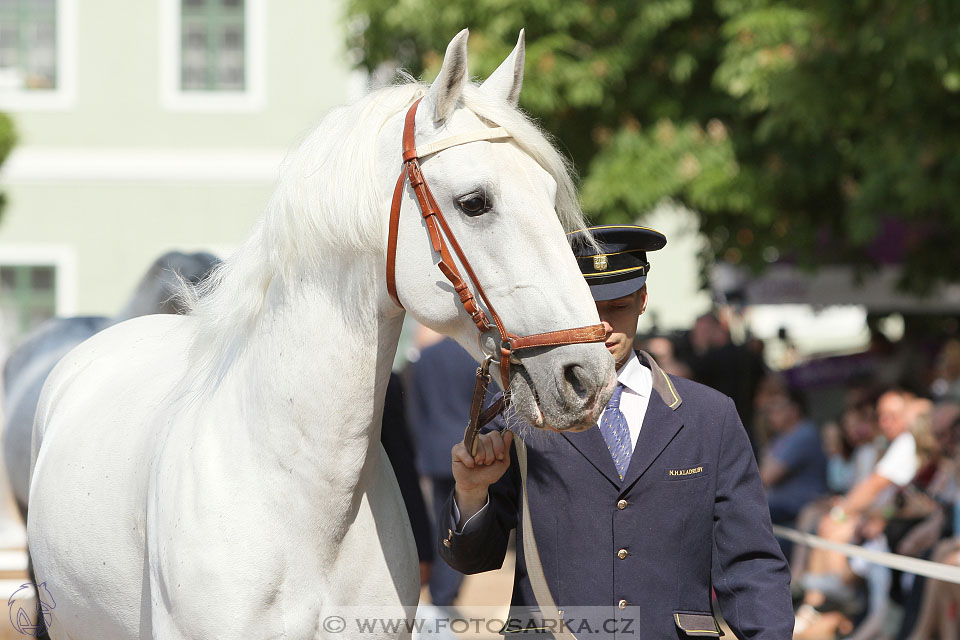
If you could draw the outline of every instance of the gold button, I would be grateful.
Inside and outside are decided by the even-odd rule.
[[[629,554],[627,550],[622,548],[617,552],[617,554],[618,558],[622,560],[626,558]]]
[[[450,548],[451,546],[451,540],[449,539],[444,539],[442,542],[445,547]]]
[[[622,499],[617,502],[617,507],[620,511],[621,510],[625,509],[627,505],[628,504],[626,500]]]
[[[628,605],[627,601],[625,599],[621,599],[618,603],[618,608],[622,610],[626,608]]]

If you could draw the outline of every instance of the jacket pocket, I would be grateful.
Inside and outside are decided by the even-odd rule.
[[[716,638],[724,635],[722,631],[711,613],[682,611],[675,611],[673,615],[676,626],[688,636],[693,637],[712,637]]]

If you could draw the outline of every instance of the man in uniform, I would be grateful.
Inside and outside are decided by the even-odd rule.
[[[454,568],[468,574],[500,568],[504,560],[510,529],[518,529],[517,560],[510,620],[502,632],[536,631],[536,618],[518,612],[538,611],[531,578],[541,571],[567,631],[579,637],[641,638],[716,637],[721,633],[711,613],[711,590],[716,592],[724,618],[738,638],[790,639],[793,622],[788,567],[772,534],[768,508],[750,444],[731,399],[707,387],[665,374],[647,354],[632,350],[636,327],[647,301],[646,277],[650,267],[645,253],[662,248],[667,240],[661,233],[638,226],[604,226],[591,229],[601,248],[600,253],[583,243],[575,252],[608,333],[606,345],[617,364],[618,382],[597,427],[574,433],[525,430],[528,497],[540,562],[528,566],[522,543],[522,487],[511,431],[482,433],[475,458],[460,443],[452,450],[455,484],[444,524],[439,527],[441,556]]]

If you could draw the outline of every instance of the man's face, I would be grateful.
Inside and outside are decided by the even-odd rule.
[[[880,429],[884,436],[891,441],[907,430],[906,407],[906,400],[902,394],[895,392],[889,392],[884,394],[879,398],[877,406],[877,416]]]
[[[769,400],[763,408],[768,419],[769,426],[778,433],[787,431],[799,421],[800,417],[796,407],[786,394],[777,394]]]
[[[639,290],[629,295],[611,300],[595,302],[601,320],[607,331],[605,345],[615,359],[618,369],[626,362],[633,351],[633,345],[639,317],[644,311],[647,301],[647,291],[645,286]]]

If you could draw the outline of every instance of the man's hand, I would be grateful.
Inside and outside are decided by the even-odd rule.
[[[461,441],[452,448],[452,468],[455,481],[455,500],[460,513],[460,520],[458,526],[481,510],[486,503],[488,487],[503,476],[510,464],[509,452],[514,433],[508,431],[503,435],[497,431],[478,435],[477,456],[471,456]]]

